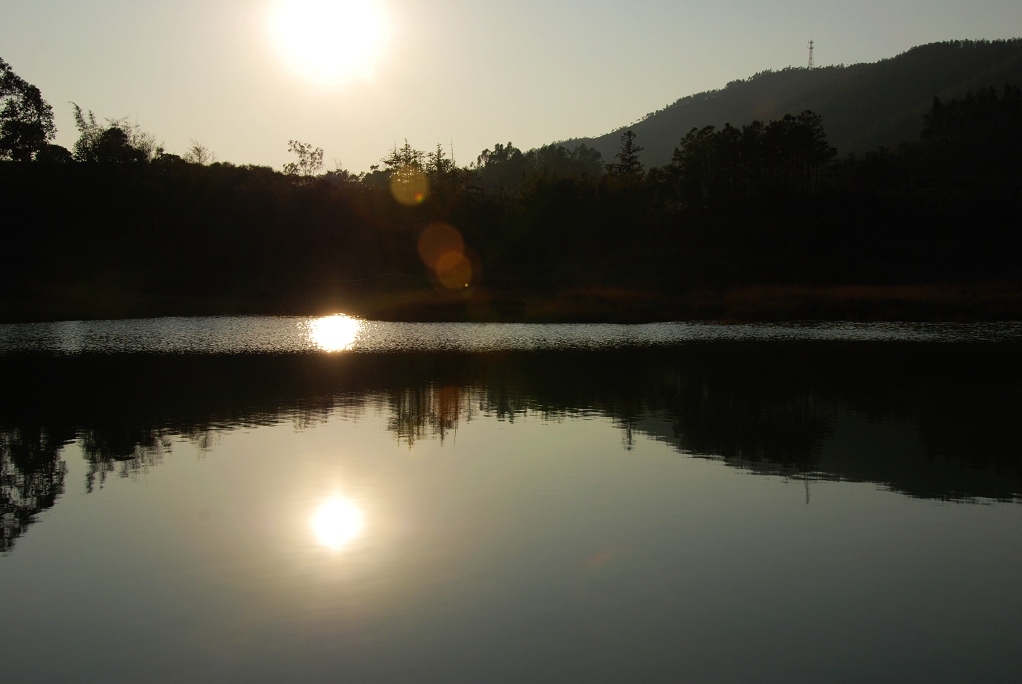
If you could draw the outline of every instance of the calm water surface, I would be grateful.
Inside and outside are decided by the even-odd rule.
[[[369,323],[334,317],[177,319],[0,326],[0,506],[0,582],[5,630],[0,647],[3,682],[608,682],[641,681],[756,682],[1016,682],[1022,680],[1022,505],[1022,329],[1018,325],[554,326]]]

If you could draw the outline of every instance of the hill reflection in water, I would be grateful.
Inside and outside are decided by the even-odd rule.
[[[221,431],[291,421],[298,429],[336,415],[357,416],[371,409],[385,412],[389,432],[412,448],[421,439],[447,439],[466,420],[512,421],[528,412],[551,418],[601,415],[620,427],[625,446],[644,436],[671,444],[681,455],[713,459],[750,472],[806,479],[826,479],[870,482],[908,496],[961,501],[982,499],[1017,500],[1022,492],[1022,447],[1017,435],[1022,396],[1022,365],[1014,343],[972,344],[795,342],[713,342],[661,347],[468,354],[459,352],[256,355],[19,355],[0,358],[6,390],[0,399],[0,456],[3,527],[0,551],[8,551],[38,513],[56,504],[67,485],[61,448],[77,440],[88,462],[87,491],[101,486],[109,475],[127,477],[159,464],[179,437],[205,445]]]

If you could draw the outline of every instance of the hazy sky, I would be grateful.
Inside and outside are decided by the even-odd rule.
[[[522,149],[573,136],[602,134],[685,96],[764,70],[806,63],[808,38],[817,40],[816,64],[853,63],[890,57],[918,44],[954,38],[1005,38],[1022,35],[1022,3],[1018,0],[828,0],[781,2],[762,0],[589,0],[378,0],[389,20],[389,36],[371,77],[325,86],[292,69],[273,44],[268,27],[269,0],[0,0],[0,54],[21,76],[38,86],[56,110],[60,144],[70,146],[76,138],[69,100],[108,118],[130,116],[164,142],[169,151],[183,153],[194,138],[228,161],[280,166],[288,160],[287,141],[293,137],[323,147],[330,169],[335,159],[351,171],[365,170],[405,137],[419,149],[452,142],[458,163],[465,164],[494,143],[512,141]]]

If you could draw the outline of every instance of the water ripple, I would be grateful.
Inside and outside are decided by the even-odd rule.
[[[461,351],[466,352],[519,351],[559,349],[599,349],[648,346],[663,346],[702,341],[827,341],[972,343],[1022,341],[1022,323],[845,323],[753,324],[733,325],[677,322],[634,325],[604,324],[436,323],[404,323],[352,320],[353,340],[341,352]],[[324,319],[307,317],[198,317],[103,321],[83,321],[0,325],[0,355],[36,352],[64,355],[91,353],[284,354],[332,351],[316,335]]]

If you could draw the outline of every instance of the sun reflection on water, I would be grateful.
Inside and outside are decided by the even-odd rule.
[[[339,495],[335,495],[323,502],[315,511],[311,520],[311,527],[319,543],[334,550],[339,550],[360,535],[364,527],[364,517],[362,512],[355,504]]]
[[[346,351],[352,348],[362,324],[361,320],[345,315],[336,315],[313,320],[310,326],[310,332],[312,339],[316,346],[325,351],[332,352]]]

